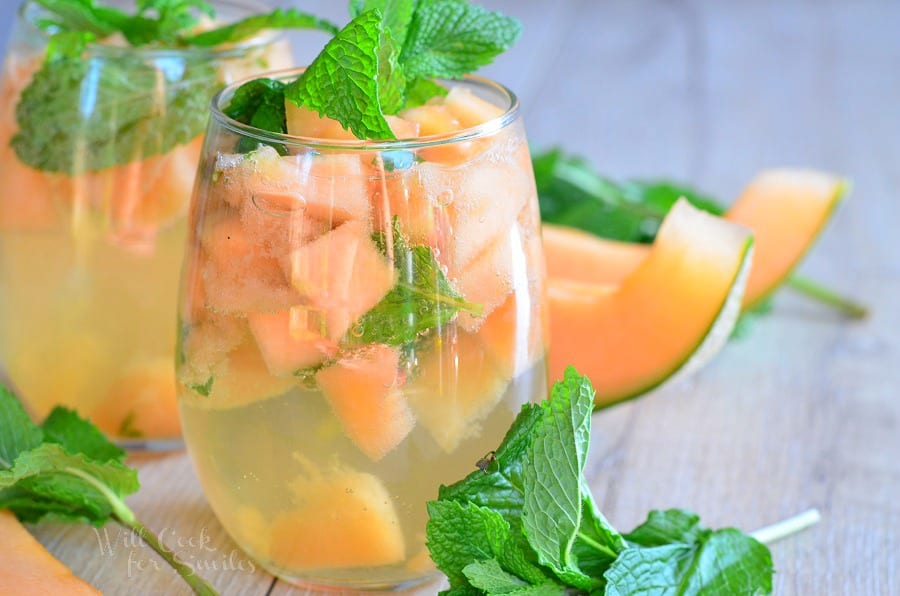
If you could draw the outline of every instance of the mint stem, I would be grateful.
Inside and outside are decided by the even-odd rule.
[[[794,290],[806,296],[836,309],[844,315],[852,319],[858,319],[865,318],[868,314],[868,308],[850,298],[843,296],[813,280],[802,276],[794,275],[787,280],[787,285]]]
[[[821,519],[821,513],[816,509],[811,509],[770,526],[765,527],[750,534],[753,538],[762,543],[768,545],[800,532],[818,523]]]
[[[178,558],[176,554],[164,544],[158,538],[153,532],[137,519],[129,507],[114,493],[104,484],[91,475],[75,468],[66,468],[61,471],[78,477],[86,481],[103,495],[111,505],[113,519],[122,525],[132,530],[170,565],[185,581],[198,596],[217,596],[218,592],[205,580],[196,574],[192,568]]]

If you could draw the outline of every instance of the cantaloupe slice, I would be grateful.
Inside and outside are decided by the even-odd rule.
[[[317,472],[310,464],[308,473],[290,484],[300,505],[296,510],[276,516],[272,524],[269,557],[278,566],[295,572],[341,568],[368,567],[401,563],[405,557],[405,545],[400,523],[389,492],[375,475],[348,470],[336,470],[325,473]]]
[[[415,419],[398,384],[399,350],[383,345],[372,345],[359,352],[319,371],[316,375],[316,381],[329,402],[351,440],[373,461],[378,461],[397,446],[411,431],[415,424]]]
[[[270,372],[274,375],[291,376],[298,370],[318,365],[337,352],[337,344],[323,336],[322,330],[317,329],[316,321],[310,320],[309,311],[301,307],[293,307],[292,309],[271,313],[249,313],[247,317],[250,329]]]
[[[509,363],[496,362],[476,336],[461,332],[449,331],[433,341],[428,348],[417,354],[418,366],[415,374],[406,383],[404,390],[418,422],[424,425],[439,446],[448,453],[454,452],[465,438],[477,435],[480,429],[479,424],[494,408],[501,399],[508,384]]]
[[[547,263],[547,274],[553,278],[601,284],[619,284],[640,266],[650,252],[649,246],[644,244],[617,241],[605,239],[575,228],[551,224],[543,224],[542,229],[544,255]]]
[[[289,135],[315,139],[332,140],[347,140],[354,141],[359,140],[351,131],[344,129],[338,121],[330,118],[320,116],[317,112],[304,107],[298,106],[290,100],[285,100],[287,130]],[[386,121],[397,139],[411,139],[419,136],[419,127],[417,123],[400,117],[388,115]]]
[[[806,253],[826,224],[849,187],[847,180],[819,171],[795,169],[780,169],[763,172],[750,183],[725,215],[727,219],[745,226],[753,231],[755,240],[754,266],[751,271],[743,303],[745,308],[751,308],[771,294],[789,275]]]
[[[744,310],[752,308],[772,293],[791,273],[827,223],[848,187],[846,180],[825,173],[809,170],[780,169],[763,172],[752,181],[725,215],[727,219],[753,230],[755,243],[753,265],[743,301]],[[544,248],[548,277],[615,284],[619,283],[637,268],[650,252],[650,247],[642,244],[619,242],[599,238],[579,230],[548,224],[543,225]]]
[[[113,384],[104,400],[91,414],[90,419],[104,432],[112,436],[128,438],[153,438],[179,437],[182,431],[178,414],[174,363],[168,358],[157,358],[143,362],[137,363],[125,370]]]
[[[698,210],[682,199],[670,211],[647,258],[618,286],[550,277],[549,286],[551,342],[549,362],[551,380],[561,379],[566,366],[572,365],[591,379],[596,391],[595,405],[603,406],[639,395],[653,388],[680,371],[689,371],[705,362],[726,342],[740,311],[740,303],[749,271],[753,241],[750,232],[744,228]],[[574,251],[569,258],[578,259],[580,254]],[[593,238],[585,237],[584,243],[593,242]]]
[[[65,565],[51,555],[25,528],[9,510],[0,510],[0,594],[23,596],[40,596],[50,594],[76,596],[99,596],[101,592],[73,574]]]
[[[443,103],[458,120],[464,128],[474,127],[487,122],[502,115],[505,110],[477,96],[468,88],[461,86],[454,86],[443,99]]]
[[[290,256],[290,275],[292,283],[308,306],[321,312],[325,320],[325,336],[336,341],[341,338],[356,319],[376,305],[394,285],[394,272],[393,267],[375,244],[366,225],[358,221],[350,221],[295,251]]]

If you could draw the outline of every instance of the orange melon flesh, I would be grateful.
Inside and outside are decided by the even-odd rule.
[[[509,364],[495,361],[476,336],[461,332],[436,339],[429,349],[417,354],[419,364],[417,372],[405,385],[404,391],[418,421],[424,425],[439,446],[447,453],[453,452],[465,438],[476,435],[479,431],[479,422],[490,414],[502,397],[508,383]]]
[[[315,111],[304,107],[298,106],[290,100],[285,100],[287,130],[289,135],[316,139],[333,140],[359,140],[352,132],[346,129],[336,120],[321,116]],[[419,136],[419,128],[418,124],[400,117],[388,115],[385,119],[397,139],[411,139]]]
[[[489,355],[497,364],[503,376],[511,379],[529,369],[545,356],[546,350],[543,339],[543,330],[532,315],[531,310],[535,306],[528,294],[513,294],[508,297],[504,304],[492,312],[485,320],[475,335]]]
[[[289,376],[301,369],[317,365],[336,352],[337,346],[334,342],[322,337],[313,320],[299,320],[297,315],[291,315],[298,310],[293,309],[271,313],[249,313],[247,317],[250,329],[269,370],[275,376]],[[301,316],[309,311],[302,308],[299,312]]]
[[[821,172],[810,170],[779,169],[763,172],[749,184],[725,216],[728,220],[745,226],[753,230],[755,241],[754,266],[751,271],[743,303],[745,308],[751,308],[765,298],[786,279],[808,250],[825,225],[848,188],[848,183],[843,179]]]
[[[399,350],[383,345],[371,345],[358,354],[340,360],[335,364],[321,370],[316,375],[316,381],[351,439],[370,459],[377,462],[403,441],[415,426],[415,420],[398,385]]]
[[[90,418],[102,431],[112,436],[127,437],[178,437],[182,432],[178,413],[174,364],[169,358],[159,358],[132,366],[114,382],[105,399],[94,411]]]
[[[486,317],[507,300],[516,287],[523,287],[527,282],[528,271],[522,253],[522,248],[518,227],[514,226],[506,233],[502,235],[454,278],[455,287],[467,301],[482,306],[481,316],[475,317],[468,313],[460,313],[458,320],[460,326],[468,332],[476,332]]]
[[[333,340],[339,340],[354,321],[377,304],[395,284],[393,267],[380,252],[373,241],[365,224],[355,221],[350,221],[293,252],[290,258],[292,283],[313,309],[324,317],[325,324],[324,335]]]
[[[646,259],[650,249],[648,245],[608,240],[575,228],[551,224],[542,224],[543,247],[548,277],[603,284],[619,284],[633,272]]]
[[[752,242],[751,233],[744,228],[703,212],[681,199],[670,211],[647,258],[618,287],[550,277],[549,300],[551,343],[549,365],[551,380],[561,379],[566,367],[571,365],[590,378],[596,390],[595,405],[601,406],[642,394],[680,371],[697,365],[695,354],[707,359],[724,344],[739,314],[740,300],[749,267]],[[584,243],[594,242],[594,238],[584,237]],[[575,251],[570,258],[577,259],[580,255]]]
[[[212,309],[226,313],[273,312],[286,309],[300,301],[298,293],[289,285],[280,262],[276,258],[265,255],[262,248],[253,237],[248,235],[238,215],[225,212],[216,217],[210,217],[201,235],[201,244],[207,257],[201,271],[207,304]]]
[[[51,555],[25,528],[9,510],[0,510],[0,594],[23,596],[39,596],[49,594],[80,596],[96,596],[102,593],[83,580],[77,577],[62,563]]]
[[[186,385],[201,385],[212,379],[209,396],[203,396],[191,387],[187,387],[188,391],[181,394],[182,399],[193,406],[209,409],[229,409],[248,405],[252,403],[280,396],[297,386],[297,380],[291,377],[277,377],[270,374],[266,363],[253,341],[245,341],[242,345],[229,353],[211,372],[210,377],[202,380],[187,379],[182,375],[179,380]]]
[[[320,473],[296,479],[291,485],[300,504],[297,510],[281,514],[272,521],[269,556],[277,565],[293,571],[377,566],[395,564],[405,559],[405,545],[399,520],[388,491],[374,475],[347,470],[337,470],[326,475]]]
[[[752,181],[725,215],[726,219],[752,229],[754,236],[754,260],[743,301],[743,309],[749,309],[771,294],[790,274],[827,223],[848,187],[846,180],[824,173],[810,170],[779,169],[764,172]],[[649,253],[650,247],[642,244],[618,242],[599,238],[579,230],[545,223],[542,227],[548,277],[599,283],[618,284],[637,268]],[[584,238],[592,238],[594,243],[584,242]]]

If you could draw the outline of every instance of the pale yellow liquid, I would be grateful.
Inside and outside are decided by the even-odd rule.
[[[451,484],[476,470],[476,463],[497,447],[523,404],[543,398],[546,392],[546,372],[543,360],[510,382],[491,413],[471,425],[471,432],[452,453],[443,451],[423,424],[417,424],[403,442],[379,461],[373,462],[347,437],[324,396],[314,389],[295,389],[282,396],[235,409],[215,410],[192,406],[187,398],[180,403],[185,434],[191,438],[189,450],[209,501],[222,524],[240,546],[271,572],[297,582],[365,588],[402,585],[423,581],[435,573],[425,548],[426,502],[437,498],[440,484]],[[270,525],[279,515],[298,508],[298,497],[290,486],[295,479],[309,476],[311,468],[324,475],[334,470],[350,470],[375,476],[386,488],[400,524],[405,545],[405,559],[397,564],[374,567],[348,567],[325,569],[293,569],[272,558],[269,551]],[[295,540],[312,542],[328,540],[329,536],[298,535]]]

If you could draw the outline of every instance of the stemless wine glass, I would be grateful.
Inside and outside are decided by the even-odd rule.
[[[450,83],[448,97],[388,119],[401,141],[367,142],[274,134],[237,122],[224,114],[236,88],[228,87],[215,98],[191,213],[181,291],[181,339],[177,377],[185,440],[210,504],[231,536],[264,567],[287,580],[312,586],[378,588],[415,584],[435,574],[425,546],[426,501],[436,498],[439,485],[461,478],[498,443],[523,404],[546,394],[544,277],[536,193],[524,130],[515,96],[500,85],[477,77]],[[333,122],[289,105],[288,130],[347,133]],[[298,76],[296,71],[273,75],[284,81]]]
[[[0,366],[35,417],[44,417],[54,405],[66,405],[93,419],[103,430],[133,446],[170,446],[179,436],[173,361],[177,286],[186,228],[185,221],[208,114],[208,100],[222,85],[262,69],[290,67],[290,48],[282,35],[270,32],[225,48],[176,50],[126,47],[121,40],[100,40],[75,57],[58,48],[48,54],[48,36],[35,25],[48,17],[38,2],[28,1],[21,7],[7,54],[0,92]],[[269,10],[260,3],[241,0],[218,0],[211,3],[224,23]],[[118,7],[134,9],[134,1],[121,1]]]

